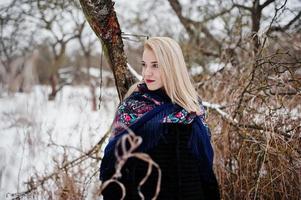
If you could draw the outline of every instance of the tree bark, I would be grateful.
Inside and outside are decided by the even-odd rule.
[[[254,50],[255,54],[256,54],[261,44],[258,36],[258,32],[260,28],[260,24],[261,20],[262,10],[259,3],[259,0],[255,0],[253,3],[253,6],[251,14],[252,22],[252,28],[253,40]]]
[[[124,46],[121,35],[121,31],[116,14],[114,10],[114,3],[110,0],[80,0],[80,3],[84,12],[85,16],[91,27],[97,36],[102,42],[102,48],[104,48],[108,61],[113,73],[115,79],[115,83],[120,100],[122,100],[129,87],[136,81],[135,77],[131,74],[126,65],[127,61],[124,51]]]

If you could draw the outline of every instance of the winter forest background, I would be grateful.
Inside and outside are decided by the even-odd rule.
[[[301,0],[159,0],[153,1],[143,0],[115,1],[114,7],[122,33],[124,48],[128,63],[127,67],[140,73],[140,65],[143,43],[147,36],[169,36],[177,40],[182,47],[189,71],[199,93],[207,106],[209,124],[212,134],[212,141],[215,152],[215,171],[220,184],[222,199],[301,199],[301,19]],[[102,44],[91,28],[78,1],[52,0],[8,0],[0,2],[0,176],[0,199],[99,199],[100,183],[98,179],[98,170],[107,133],[119,100],[114,71],[107,49],[102,48]],[[99,0],[99,4],[111,2]]]

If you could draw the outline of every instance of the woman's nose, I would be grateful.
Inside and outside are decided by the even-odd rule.
[[[145,75],[149,76],[152,75],[152,71],[151,71],[150,67],[146,67],[144,72],[144,76]]]

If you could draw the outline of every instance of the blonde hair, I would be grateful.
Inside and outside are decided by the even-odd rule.
[[[159,67],[161,71],[163,85],[166,93],[170,98],[172,102],[179,105],[189,112],[194,112],[198,113],[201,112],[199,102],[199,96],[194,87],[191,79],[190,79],[181,48],[178,43],[174,40],[170,38],[166,37],[152,37],[146,41],[144,45],[144,49],[149,49],[153,51],[157,59]],[[127,96],[137,89],[137,85],[142,82],[138,82],[131,87],[126,95]]]

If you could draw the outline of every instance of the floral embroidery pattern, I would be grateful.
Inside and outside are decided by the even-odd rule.
[[[190,113],[184,109],[181,110],[177,112],[172,113],[167,116],[163,118],[162,123],[178,123],[189,124],[193,121],[196,116],[196,114],[194,113]],[[202,104],[201,106],[200,104],[201,108],[201,115],[198,116],[202,121],[205,125],[206,124],[205,119],[206,118],[205,113],[205,109]]]
[[[195,114],[191,114],[189,113],[184,109],[181,110],[181,111],[169,114],[169,115],[163,118],[162,123],[177,123],[190,124],[193,120],[196,115]]]
[[[152,104],[133,99],[129,99],[127,100],[122,102],[119,106],[117,110],[115,118],[113,123],[114,125],[113,129],[113,133],[117,133],[125,129],[124,128],[124,127],[128,127],[144,114],[153,109],[156,105]]]

